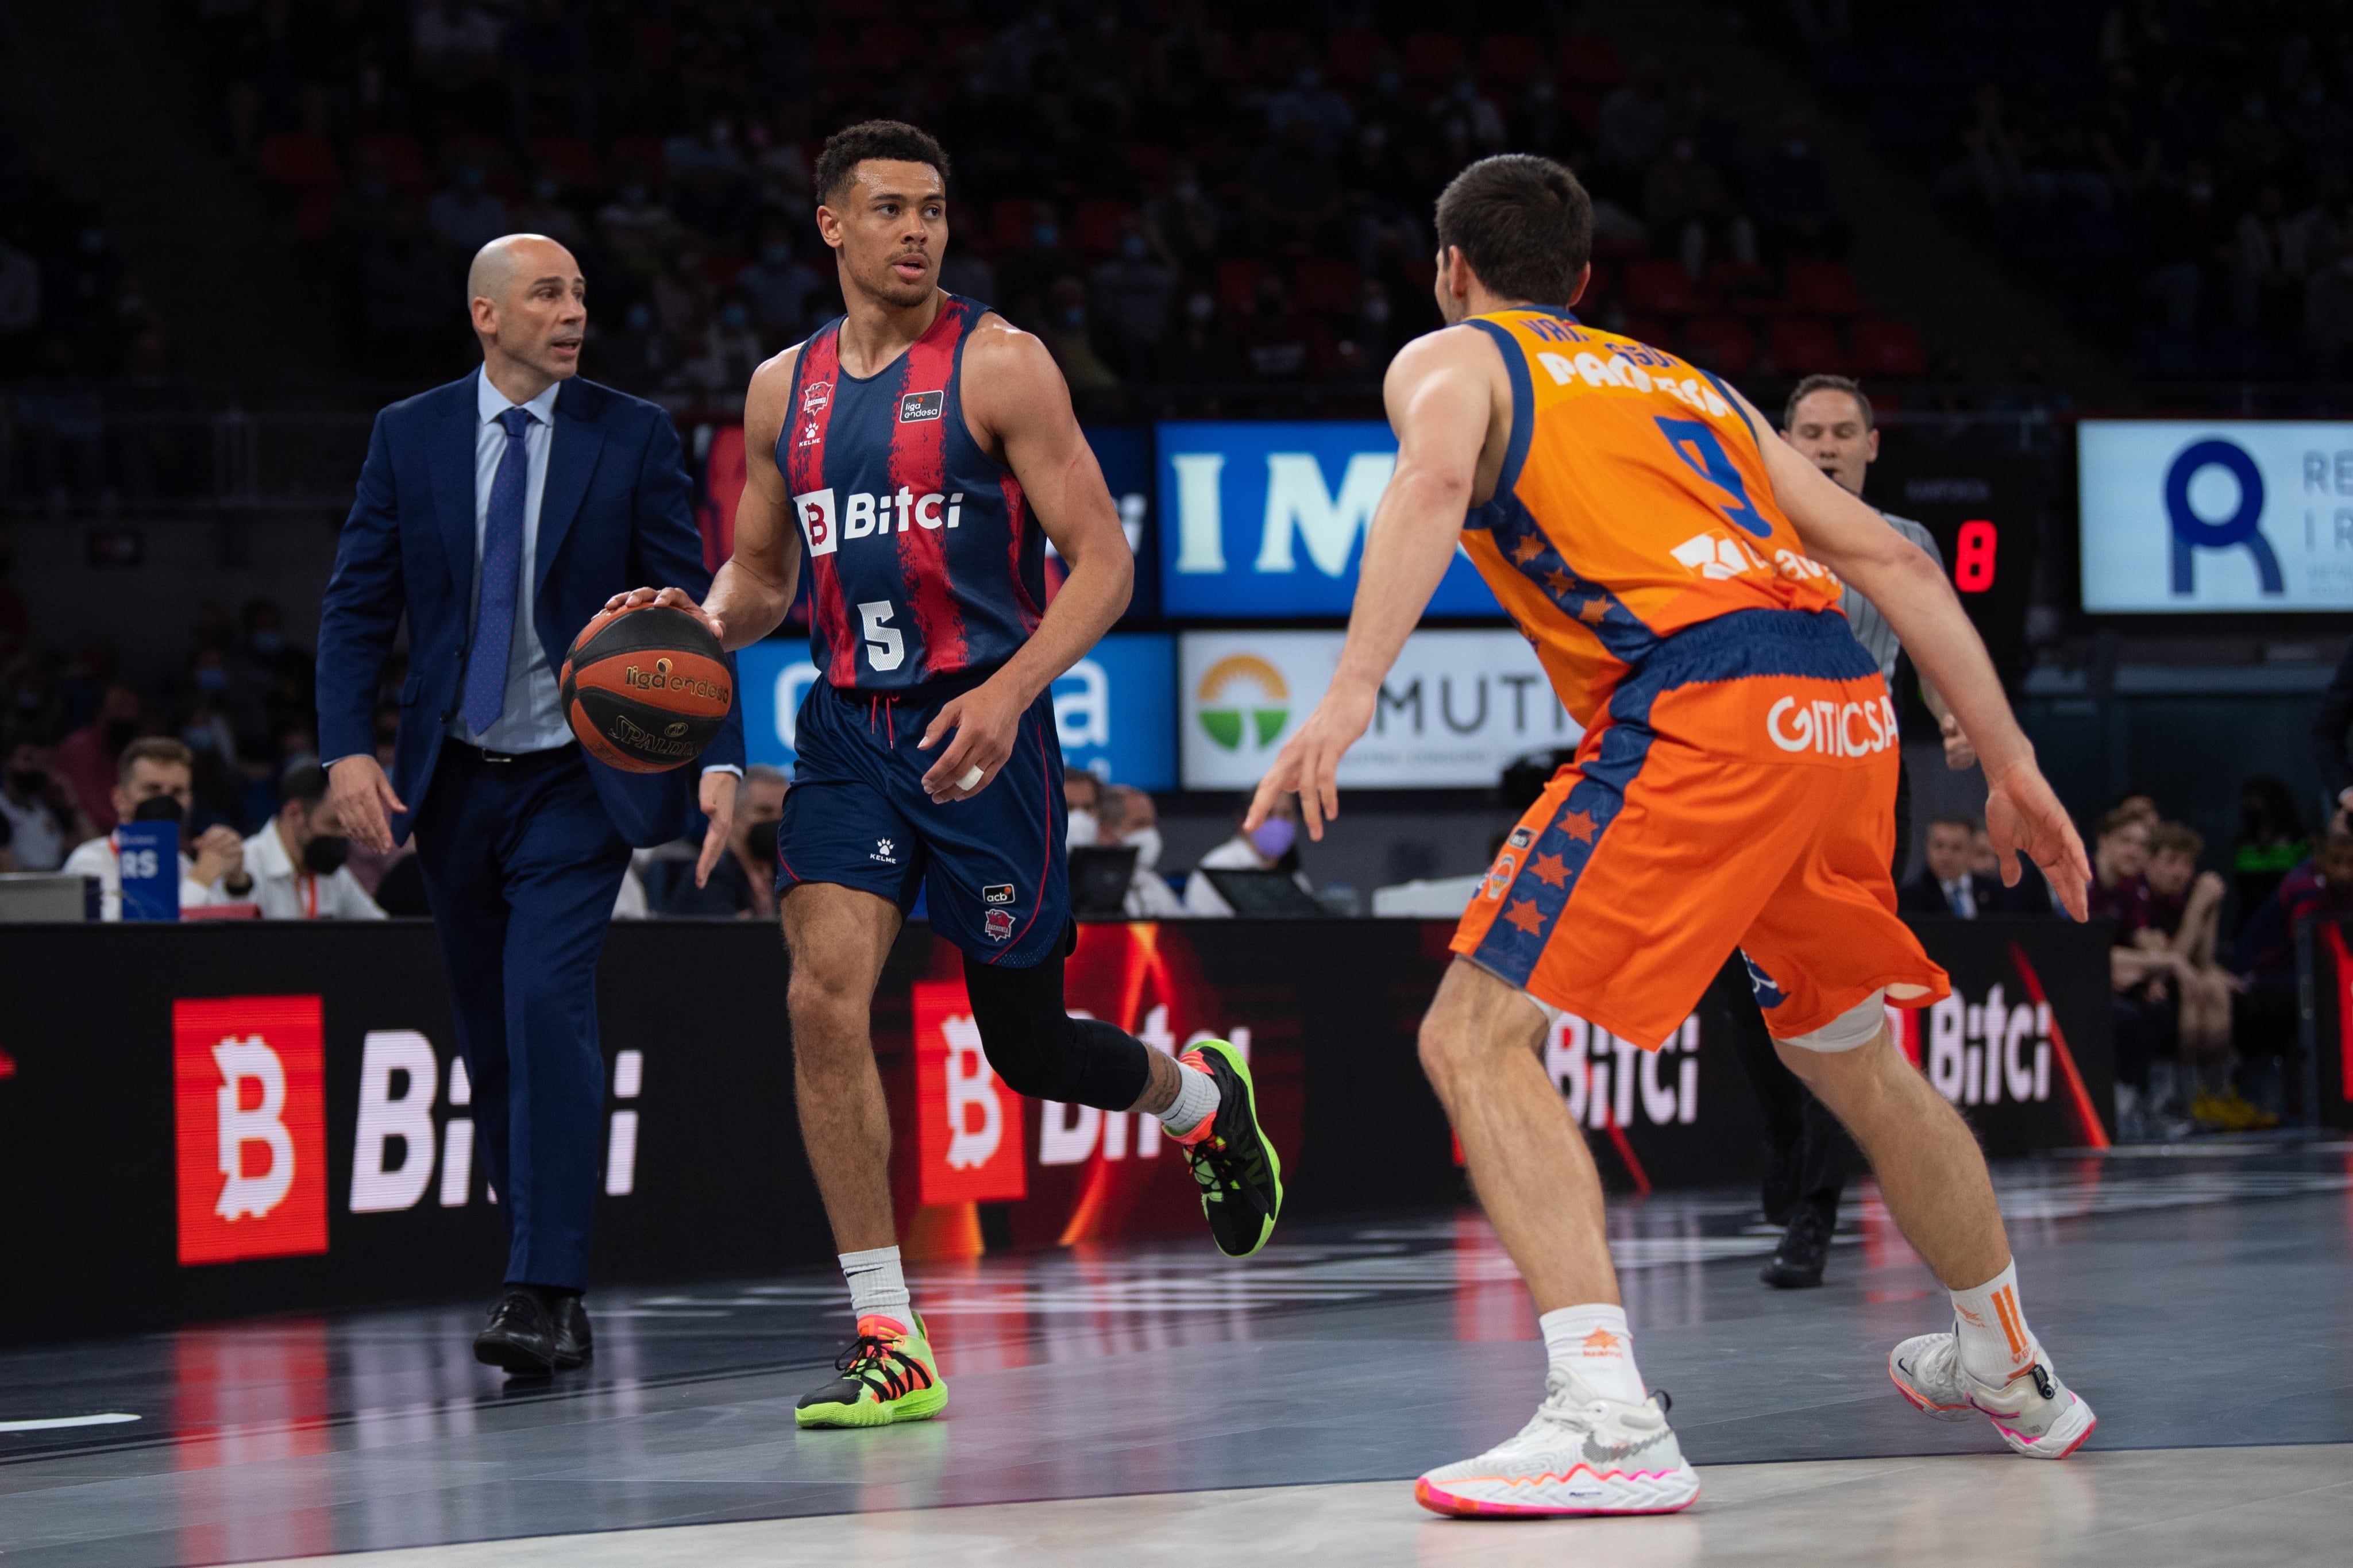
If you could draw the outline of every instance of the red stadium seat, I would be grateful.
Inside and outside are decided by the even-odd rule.
[[[1754,362],[1756,343],[1754,333],[1746,323],[1735,317],[1719,315],[1696,318],[1686,329],[1687,357],[1704,368],[1734,377],[1746,374]]]
[[[1406,38],[1400,62],[1402,74],[1409,80],[1422,83],[1433,82],[1449,76],[1462,60],[1463,51],[1461,38],[1446,34],[1416,34]]]
[[[1788,268],[1789,295],[1797,309],[1817,315],[1840,317],[1862,315],[1869,309],[1851,270],[1841,264],[1823,262],[1792,262]]]
[[[374,132],[353,138],[354,154],[371,154],[381,162],[386,177],[394,186],[410,191],[422,190],[430,184],[429,171],[421,148],[416,138],[399,133]]]
[[[1294,301],[1298,308],[1305,311],[1337,313],[1355,310],[1361,280],[1357,267],[1348,262],[1311,258],[1299,262],[1294,278]]]
[[[723,248],[712,251],[703,259],[704,275],[713,286],[723,290],[732,286],[736,277],[748,264],[748,256],[739,249]]]
[[[1799,317],[1774,321],[1769,330],[1768,342],[1771,354],[1780,374],[1798,376],[1817,374],[1849,374],[1852,365],[1841,345],[1835,331],[1829,322],[1815,318]]]
[[[1624,79],[1625,71],[1615,47],[1608,38],[1593,34],[1580,33],[1563,37],[1556,52],[1556,68],[1563,82],[1595,89],[1613,87]]]
[[[1482,80],[1517,84],[1525,80],[1542,54],[1541,46],[1537,39],[1523,35],[1489,35],[1481,41],[1476,71]]]
[[[1117,247],[1122,223],[1135,215],[1135,209],[1131,204],[1114,201],[1089,201],[1079,203],[1074,212],[1073,244],[1082,255],[1099,258],[1110,255]]]
[[[1219,297],[1220,304],[1230,310],[1246,311],[1252,306],[1257,280],[1264,268],[1264,263],[1255,258],[1235,258],[1220,262],[1219,268]]]
[[[1700,302],[1689,275],[1678,262],[1653,259],[1635,262],[1627,268],[1626,296],[1629,310],[1644,314],[1683,315],[1698,310]]]
[[[1856,323],[1852,331],[1853,359],[1859,374],[1896,379],[1916,379],[1926,374],[1926,353],[1915,332],[1905,322],[1885,321],[1863,321]]]
[[[989,238],[999,249],[1022,249],[1029,246],[1034,204],[1028,200],[998,200],[991,207]]]
[[[666,160],[661,138],[649,136],[615,137],[611,145],[613,164],[619,176],[641,178],[650,185],[659,186],[664,176]]]
[[[1158,179],[1164,175],[1170,159],[1169,150],[1162,144],[1146,142],[1129,142],[1123,147],[1123,160],[1131,171],[1147,179]]]
[[[322,135],[282,132],[264,138],[258,148],[258,172],[266,183],[297,189],[332,187],[340,183],[341,174],[332,144]]]
[[[925,46],[924,36],[913,27],[900,23],[869,24],[861,30],[860,47],[861,69],[895,69],[923,52]]]
[[[1362,30],[1335,32],[1327,45],[1324,64],[1325,73],[1336,82],[1356,85],[1370,80],[1387,44],[1378,33]]]
[[[1668,323],[1657,318],[1632,314],[1620,330],[1623,335],[1643,343],[1654,345],[1665,345],[1671,343],[1672,333]]]
[[[532,140],[529,150],[533,162],[551,178],[565,187],[575,189],[597,189],[604,184],[603,170],[593,144],[578,138],[566,136],[544,136]]]

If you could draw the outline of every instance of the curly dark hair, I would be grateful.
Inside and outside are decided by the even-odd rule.
[[[914,125],[897,121],[873,120],[845,127],[827,138],[813,172],[812,185],[818,203],[826,204],[853,175],[858,163],[871,160],[923,163],[936,169],[944,186],[950,177],[950,159],[934,137]]]

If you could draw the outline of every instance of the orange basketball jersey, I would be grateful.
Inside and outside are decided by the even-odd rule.
[[[1749,609],[1835,610],[1841,586],[1832,573],[1807,557],[1796,531],[1776,505],[1757,442],[1763,437],[1715,377],[1662,351],[1579,322],[1566,310],[1533,306],[1471,319],[1500,348],[1513,385],[1514,411],[1509,447],[1493,500],[1468,514],[1461,543],[1505,609],[1531,637],[1562,701],[1580,724],[1590,726],[1619,681],[1664,637],[1698,623]]]

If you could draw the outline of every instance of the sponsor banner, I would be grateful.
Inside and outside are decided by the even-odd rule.
[[[169,821],[132,821],[120,824],[114,832],[120,873],[121,918],[125,921],[172,921],[179,919],[179,825]]]
[[[1379,422],[1279,423],[1164,423],[1156,427],[1163,609],[1168,616],[1229,620],[1297,616],[1346,616],[1352,605],[1366,527],[1395,467],[1398,443],[1387,424]],[[1431,601],[1430,614],[1500,617],[1503,610],[1467,557],[1458,551]]]
[[[320,995],[312,994],[174,1001],[171,1019],[177,1182],[177,1257],[182,1265],[321,1253],[328,1249],[326,1127]]]
[[[26,926],[10,934],[10,960],[47,983],[18,990],[0,1083],[0,1180],[27,1200],[0,1206],[0,1249],[31,1279],[73,1278],[80,1289],[0,1292],[0,1341],[139,1330],[180,1321],[427,1299],[477,1300],[496,1282],[508,1253],[477,1121],[489,1112],[455,1051],[437,940],[425,921],[226,926]],[[1215,1036],[1245,1051],[1288,1182],[1287,1223],[1468,1202],[1444,1117],[1416,1057],[1417,1026],[1450,959],[1446,921],[1231,921],[1086,924],[1066,970],[1070,1005],[1172,1053]],[[745,1274],[828,1263],[834,1251],[792,1111],[786,963],[770,930],[744,921],[620,922],[607,942],[597,985],[605,1078],[591,1278],[599,1284]],[[895,943],[874,998],[873,1040],[892,1116],[894,1193],[911,1257],[1170,1236],[1202,1241],[1198,1192],[1155,1118],[1020,1098],[995,1078],[970,1023],[958,952],[915,921]],[[1927,952],[1954,974],[1956,1006],[1923,1015],[1906,1038],[1996,1154],[2099,1142],[2111,1096],[2105,928],[2043,919],[1918,921]],[[1712,1002],[1653,1055],[1572,1019],[1550,1031],[1542,1058],[1609,1182],[1621,1189],[1755,1181],[1760,1117]]]
[[[2103,612],[2341,611],[2353,608],[2353,424],[2084,420],[2078,429],[2083,608]]]
[[[1131,599],[1118,624],[1129,626],[1155,620],[1159,614],[1158,574],[1153,532],[1152,431],[1145,426],[1088,426],[1082,430],[1097,460],[1136,564]],[[1050,539],[1046,557],[1048,604],[1060,588],[1067,570]]]
[[[1054,683],[1051,690],[1059,736],[1067,762],[1150,791],[1176,787],[1175,639],[1166,633],[1114,633],[1107,637]],[[820,678],[800,638],[771,638],[740,650],[735,657],[744,701],[748,760],[790,769],[796,759],[795,737],[800,702]]]
[[[2302,1099],[2306,1120],[2335,1129],[2353,1129],[2353,921],[2324,917],[2301,921],[2296,935],[2304,1037]]]
[[[1531,752],[1574,746],[1583,733],[1557,700],[1531,646],[1514,631],[1420,631],[1413,634],[1382,689],[1371,729],[1344,757],[1337,775],[1343,787],[1486,787],[1493,784],[1506,763]],[[1282,743],[1320,701],[1335,668],[1345,638],[1338,632],[1184,633],[1180,651],[1182,774],[1187,789],[1241,789],[1255,786]]]

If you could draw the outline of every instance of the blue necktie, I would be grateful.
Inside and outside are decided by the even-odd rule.
[[[474,642],[470,659],[462,710],[470,732],[484,735],[501,715],[516,614],[528,475],[528,458],[523,437],[533,417],[523,407],[511,407],[499,416],[508,438],[494,476],[488,502],[480,572],[481,584]]]

